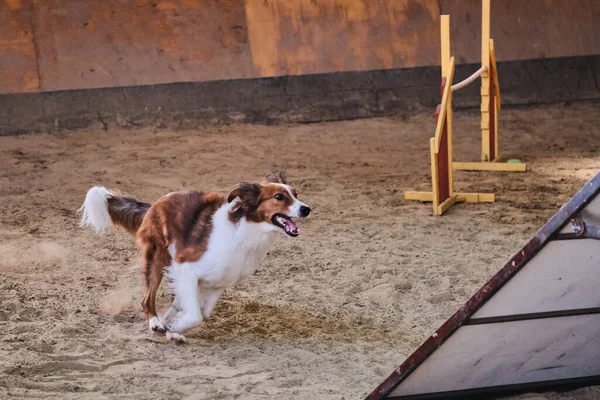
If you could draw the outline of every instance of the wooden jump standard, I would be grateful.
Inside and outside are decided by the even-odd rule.
[[[442,59],[441,58],[442,79],[441,89],[442,93],[442,100],[436,111],[436,128],[434,137],[430,139],[432,186],[432,192],[415,192],[411,191],[405,192],[405,200],[432,201],[434,215],[441,215],[456,203],[461,202],[477,203],[482,202],[494,202],[495,198],[494,194],[470,193],[455,193],[453,185],[452,131],[452,88],[451,83],[453,79],[455,66],[455,58],[450,56],[449,16],[443,14],[441,21]],[[463,87],[477,78],[476,74],[458,84],[458,88]]]
[[[465,81],[464,85],[458,84],[453,86],[453,90],[457,90],[467,85],[476,79],[479,72],[481,77],[481,121],[482,143],[481,162],[453,162],[454,170],[484,171],[526,172],[527,166],[523,163],[503,163],[497,162],[499,153],[498,146],[498,113],[500,109],[500,94],[493,39],[490,38],[490,0],[482,0],[482,51],[481,58],[482,68]],[[442,31],[442,53],[444,46],[450,46],[449,31]],[[444,36],[448,37],[445,41]]]

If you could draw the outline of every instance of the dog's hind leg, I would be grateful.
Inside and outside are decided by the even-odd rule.
[[[156,295],[162,279],[163,273],[167,261],[164,252],[152,245],[148,245],[145,250],[144,255],[144,268],[146,287],[146,294],[142,302],[142,307],[146,316],[151,331],[159,333],[163,333],[167,330],[156,312]]]

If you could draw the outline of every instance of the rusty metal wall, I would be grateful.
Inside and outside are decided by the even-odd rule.
[[[11,93],[144,85],[174,82],[188,82],[402,68],[437,65],[439,61],[439,14],[451,14],[453,52],[461,63],[477,62],[480,54],[480,0],[250,0],[0,0],[0,93]],[[492,5],[492,31],[499,61],[600,54],[600,6],[600,0],[493,0]]]

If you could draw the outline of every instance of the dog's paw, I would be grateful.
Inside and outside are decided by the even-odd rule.
[[[164,333],[166,332],[166,328],[165,326],[160,319],[156,316],[149,319],[149,327],[151,331],[158,333]]]
[[[166,331],[166,338],[169,340],[175,341],[179,343],[186,343],[187,341],[187,339],[182,335],[176,332]]]

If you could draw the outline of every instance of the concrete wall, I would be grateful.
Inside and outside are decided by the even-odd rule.
[[[177,127],[194,127],[201,123],[242,122],[267,124],[288,123],[302,123],[385,116],[404,117],[420,111],[433,113],[440,100],[440,68],[432,66],[404,69],[393,69],[248,79],[165,84],[31,93],[0,94],[0,136],[33,132],[50,132],[94,126],[110,130],[115,126],[140,126],[147,125]],[[531,60],[507,61],[498,63],[498,72],[501,78],[503,109],[507,106],[600,99],[600,55]],[[453,99],[453,108],[480,108],[480,85],[474,84],[461,90]],[[460,64],[454,74],[457,81],[465,78],[477,68],[477,64]]]
[[[478,62],[480,54],[480,0],[264,0],[1,0],[0,5],[0,93],[16,93],[206,81],[402,68],[437,65],[439,61],[439,14],[451,14],[453,53],[461,63]],[[492,35],[495,41],[499,61],[549,58],[600,54],[600,0],[492,0]]]

